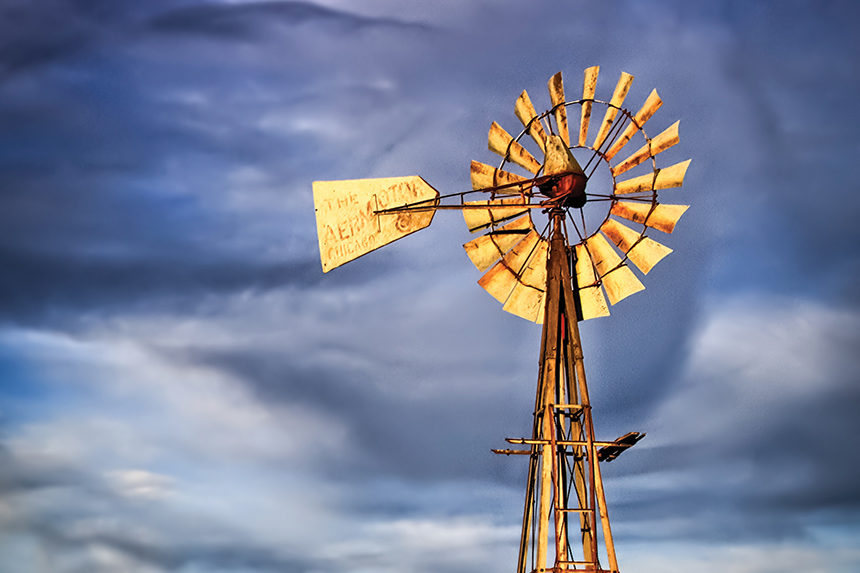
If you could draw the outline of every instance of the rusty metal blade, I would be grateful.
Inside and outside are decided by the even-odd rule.
[[[586,245],[595,267],[599,276],[603,277],[622,263],[621,258],[602,234],[594,234],[586,240]]]
[[[581,99],[589,101],[583,101],[581,108],[581,119],[578,145],[583,148],[586,144],[592,107],[592,101],[594,98],[599,70],[599,66],[593,66],[588,68],[584,71],[583,94]]]
[[[522,207],[523,200],[519,197],[509,197],[497,199],[466,202],[465,205],[470,206],[480,206],[485,205],[492,206],[492,208],[482,209],[463,209],[463,215],[469,231],[474,233],[491,225],[497,223],[513,218],[528,212],[528,210]],[[504,205],[514,205],[507,207]]]
[[[605,316],[609,316],[610,312],[601,286],[597,285],[579,289],[580,306],[583,320]]]
[[[546,264],[549,245],[548,240],[542,239],[538,243],[520,275],[518,281],[504,305],[503,310],[531,321],[538,322],[542,319],[542,311],[544,304],[544,297],[546,285]]]
[[[541,164],[521,145],[497,123],[493,122],[490,129],[488,137],[488,148],[495,153],[506,158],[534,174],[540,170]]]
[[[521,181],[527,181],[527,179],[519,175],[495,168],[489,165],[473,160],[471,163],[471,178],[472,188],[476,190],[491,188],[500,185],[515,183]],[[497,194],[519,194],[524,186],[514,186],[512,187],[496,191]]]
[[[648,191],[679,187],[682,186],[685,174],[691,160],[687,160],[661,169],[657,169],[656,174],[652,173],[647,174],[622,181],[616,181],[614,189],[614,194],[626,194],[644,191]]]
[[[627,254],[628,259],[634,263],[639,270],[646,274],[650,271],[653,266],[673,250],[653,240],[613,219],[607,219],[600,229],[621,251]]]
[[[575,245],[576,260],[575,271],[583,320],[609,315],[608,306],[598,281],[592,261],[588,251],[583,244]]]
[[[575,251],[576,259],[575,270],[577,285],[581,288],[598,284],[598,278],[595,272],[593,262],[589,253],[584,244],[579,243],[575,245]]]
[[[644,290],[645,287],[633,273],[629,267],[625,265],[621,265],[602,277],[603,284],[610,302],[613,305],[634,293]]]
[[[654,156],[678,143],[679,141],[679,120],[644,145],[616,166],[611,168],[612,175],[615,176],[625,172],[646,160],[648,158]]]
[[[436,206],[440,194],[419,176],[387,178],[313,182],[313,192],[322,269],[326,272],[376,249],[428,226],[433,218],[435,210],[403,211],[377,215],[375,211],[426,201],[423,205]]]
[[[630,123],[622,134],[612,146],[605,154],[606,160],[611,160],[626,144],[633,136],[653,115],[662,106],[662,101],[655,88],[649,95],[642,107],[635,115],[632,122]]]
[[[570,139],[566,109],[564,105],[565,99],[564,89],[562,77],[562,73],[558,72],[549,79],[548,84],[548,89],[552,105],[555,109],[553,113],[555,118],[559,136],[562,138],[566,146],[570,147]]]
[[[537,244],[540,240],[540,236],[536,231],[532,231],[513,248],[498,262],[479,279],[478,284],[500,302],[504,304],[512,291],[519,281],[517,274],[520,270],[525,268],[527,261],[536,250]]]
[[[648,237],[643,237],[637,244],[633,246],[627,254],[630,261],[634,263],[643,274],[647,274],[659,261],[672,252],[672,249]]]
[[[611,206],[610,213],[631,221],[645,225],[667,233],[673,232],[676,223],[687,209],[689,205],[661,204],[653,205],[649,203],[642,203],[623,201],[618,201]]]
[[[598,133],[592,146],[593,149],[599,149],[604,142],[611,128],[618,113],[618,107],[621,107],[633,81],[634,77],[626,72],[622,72],[611,99],[606,111]]]
[[[526,90],[523,91],[515,102],[515,114],[525,128],[528,124],[529,130],[529,134],[541,149],[545,152],[546,144],[546,133],[540,121],[536,119],[537,113]]]
[[[524,237],[528,230],[532,228],[530,216],[525,215],[499,228],[499,232],[492,232],[476,238],[462,245],[470,259],[477,268],[482,271],[487,269]]]

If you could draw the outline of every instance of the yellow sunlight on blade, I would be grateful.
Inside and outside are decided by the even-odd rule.
[[[549,79],[548,84],[548,89],[552,105],[555,109],[553,113],[557,123],[558,133],[564,142],[566,146],[570,147],[570,139],[566,109],[564,105],[565,99],[564,88],[562,78],[562,73],[558,72]]]
[[[529,216],[525,215],[505,225],[499,229],[500,233],[489,233],[476,238],[462,245],[470,259],[477,268],[482,271],[487,269],[523,238],[528,230],[533,227]]]
[[[540,121],[536,119],[532,120],[537,114],[528,94],[526,90],[523,91],[516,101],[515,106],[515,114],[524,126],[529,125],[529,134],[542,150],[545,151],[546,141],[546,134]]]
[[[594,98],[599,70],[599,66],[594,66],[587,68],[584,72],[583,92],[582,99],[587,101],[582,102],[581,111],[581,119],[578,146],[585,147],[587,138],[592,107],[592,101]]]
[[[592,146],[593,149],[599,149],[602,145],[608,135],[619,110],[617,108],[621,107],[633,81],[634,77],[623,71],[616,85],[610,104],[607,108],[600,128]]]
[[[618,152],[633,136],[653,115],[662,106],[662,101],[655,88],[651,93],[646,100],[642,107],[635,115],[632,121],[615,143],[605,154],[606,160],[611,160]]]
[[[623,201],[618,201],[611,206],[610,213],[618,216],[656,229],[668,233],[672,233],[677,222],[689,206],[688,205],[660,204],[654,205],[652,211],[652,204]]]
[[[534,174],[539,171],[541,164],[520,144],[513,140],[512,136],[505,131],[498,123],[493,122],[490,129],[488,137],[488,149],[501,156],[506,158]]]

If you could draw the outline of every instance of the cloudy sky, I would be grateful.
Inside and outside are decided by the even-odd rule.
[[[598,434],[609,439],[635,429],[648,437],[603,471],[623,572],[854,572],[860,569],[860,291],[858,153],[858,5],[852,2],[543,2],[330,0],[315,2],[221,0],[4,0],[0,16],[0,572],[458,573],[514,570],[526,464],[488,452],[529,431],[541,329],[503,311],[475,282],[479,276],[459,247],[470,238],[458,214],[440,213],[431,228],[324,276],[319,265],[311,181],[419,174],[444,193],[467,189],[469,160],[492,161],[485,137],[492,120],[514,131],[513,102],[524,87],[545,108],[547,78],[561,69],[573,94],[585,66],[601,65],[598,94],[607,99],[621,70],[636,75],[628,100],[635,108],[655,86],[665,101],[652,130],[681,119],[681,142],[672,159],[694,158],[677,202],[693,205],[666,243],[676,251],[646,277],[647,290],[614,306],[612,317],[587,322],[582,331]]]

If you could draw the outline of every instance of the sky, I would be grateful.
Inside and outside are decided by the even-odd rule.
[[[681,139],[666,160],[693,159],[683,186],[670,201],[692,205],[666,243],[675,250],[643,280],[647,288],[581,328],[597,433],[608,440],[632,430],[648,433],[637,446],[604,468],[605,487],[622,572],[849,573],[860,570],[860,291],[858,153],[860,65],[856,2],[653,1],[562,2],[325,0],[320,2],[179,0],[4,0],[0,13],[0,573],[328,573],[452,573],[515,569],[526,464],[488,451],[529,432],[541,328],[507,313],[475,283],[479,276],[460,246],[471,238],[458,213],[439,212],[431,227],[325,275],[320,270],[311,181],[419,174],[444,194],[469,188],[469,161],[496,162],[485,143],[491,121],[515,131],[514,100],[526,88],[539,110],[547,108],[546,79],[559,70],[573,94],[586,66],[601,65],[598,94],[608,99],[621,70],[636,76],[628,98],[634,108],[656,87],[665,104],[648,124],[657,131],[680,119]]]

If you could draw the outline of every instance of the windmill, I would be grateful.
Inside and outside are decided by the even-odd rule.
[[[471,166],[472,190],[442,195],[418,176],[314,182],[314,197],[323,272],[332,269],[430,225],[437,210],[461,210],[470,233],[483,233],[463,246],[469,258],[483,274],[477,283],[502,304],[505,311],[543,325],[532,437],[505,439],[521,449],[492,449],[497,454],[527,456],[529,466],[516,573],[553,571],[618,572],[618,568],[600,469],[645,436],[633,431],[611,442],[596,438],[585,373],[578,321],[609,315],[607,301],[613,305],[644,287],[629,263],[645,274],[672,250],[649,236],[654,230],[670,234],[688,206],[658,202],[658,191],[681,187],[690,160],[658,168],[657,155],[679,142],[678,121],[652,138],[645,134],[645,124],[663,104],[655,89],[635,113],[623,106],[634,77],[622,72],[609,101],[595,99],[599,67],[585,69],[580,99],[567,100],[560,71],[548,81],[550,108],[538,114],[525,90],[515,102],[515,113],[523,128],[515,137],[494,121],[488,134],[488,149],[502,157],[497,167],[473,160]],[[593,112],[604,112],[595,134],[590,133]],[[573,134],[568,125],[576,121],[580,125]],[[597,170],[609,171],[602,182]]]

